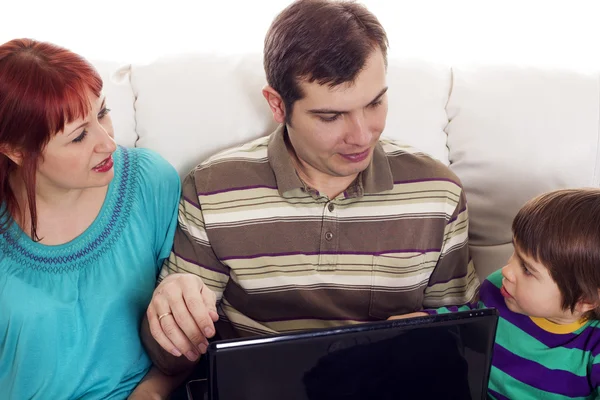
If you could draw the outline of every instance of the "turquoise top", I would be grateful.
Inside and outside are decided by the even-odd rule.
[[[139,327],[152,295],[160,265],[170,252],[177,220],[180,180],[174,168],[156,153],[143,149],[127,149],[121,147],[113,154],[115,176],[109,185],[105,201],[96,219],[85,232],[70,242],[61,245],[49,246],[34,242],[14,223],[0,237],[0,399],[125,399],[148,371],[151,364],[139,338]]]

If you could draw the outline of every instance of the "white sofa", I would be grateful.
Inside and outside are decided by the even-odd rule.
[[[389,95],[389,114],[384,136],[404,141],[430,154],[450,166],[460,178],[466,190],[470,211],[470,241],[472,256],[481,278],[503,266],[512,251],[510,226],[513,217],[524,202],[541,192],[564,187],[598,186],[600,178],[600,73],[509,65],[465,66],[438,65],[423,61],[390,59],[388,73]],[[159,60],[150,64],[122,66],[94,61],[105,81],[105,90],[112,113],[117,141],[121,145],[151,148],[162,154],[183,176],[194,166],[216,151],[269,133],[276,127],[261,93],[265,81],[261,54],[246,54],[223,56],[212,54],[195,54]]]

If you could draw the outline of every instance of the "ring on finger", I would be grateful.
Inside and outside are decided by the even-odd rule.
[[[162,318],[163,318],[169,315],[172,315],[172,312],[169,311],[169,312],[162,314],[159,316],[158,317],[158,321],[160,322]]]

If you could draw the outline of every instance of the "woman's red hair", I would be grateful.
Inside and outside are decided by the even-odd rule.
[[[35,189],[37,168],[45,146],[54,135],[63,130],[66,124],[87,116],[91,106],[88,99],[90,92],[99,97],[103,84],[99,75],[92,65],[80,56],[68,50],[52,44],[28,39],[15,39],[0,46],[0,232],[4,232],[16,218],[23,221],[26,210],[22,208],[28,208],[31,222],[31,239],[37,240],[37,218]],[[24,183],[27,199],[26,204],[19,204],[16,196],[9,182],[9,177],[18,170]],[[6,154],[19,154],[21,158],[20,166],[14,163]]]

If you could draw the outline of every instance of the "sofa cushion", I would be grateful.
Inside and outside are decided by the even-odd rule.
[[[447,136],[444,130],[448,122],[445,107],[448,101],[451,86],[451,69],[441,64],[436,64],[423,61],[390,58],[388,65],[389,107],[387,123],[383,135],[393,139],[400,140],[425,152],[447,165],[449,164],[447,144]]]
[[[130,65],[121,66],[116,63],[96,61],[91,61],[98,71],[104,83],[103,91],[107,99],[107,107],[111,109],[111,117],[115,133],[115,138],[118,144],[130,147],[134,147],[137,139],[134,103],[134,96],[130,81]]]
[[[138,146],[157,150],[183,174],[215,152],[272,132],[276,126],[268,106],[261,93],[266,81],[260,53],[232,56],[209,54],[196,54],[162,59],[147,65],[132,66],[132,84],[136,99],[137,132],[139,136]],[[448,164],[445,128],[448,121],[444,110],[450,88],[450,68],[413,61],[390,60],[388,69],[389,95],[389,116],[384,136],[402,140],[430,154]]]
[[[598,154],[599,102],[600,83],[598,75],[572,71],[511,66],[481,66],[474,68],[460,66],[453,69],[453,87],[447,108],[450,121],[447,128],[449,153],[452,169],[461,179],[466,189],[470,213],[470,243],[476,268],[482,277],[503,266],[512,251],[512,220],[521,206],[529,199],[546,191],[567,187],[598,186],[599,176]]]
[[[137,130],[140,138],[136,146],[158,150],[182,175],[212,154],[228,147],[269,133],[277,127],[261,94],[261,90],[265,83],[261,57],[257,54],[233,56],[218,56],[211,53],[162,59],[150,64],[132,67],[132,84],[136,96]]]

